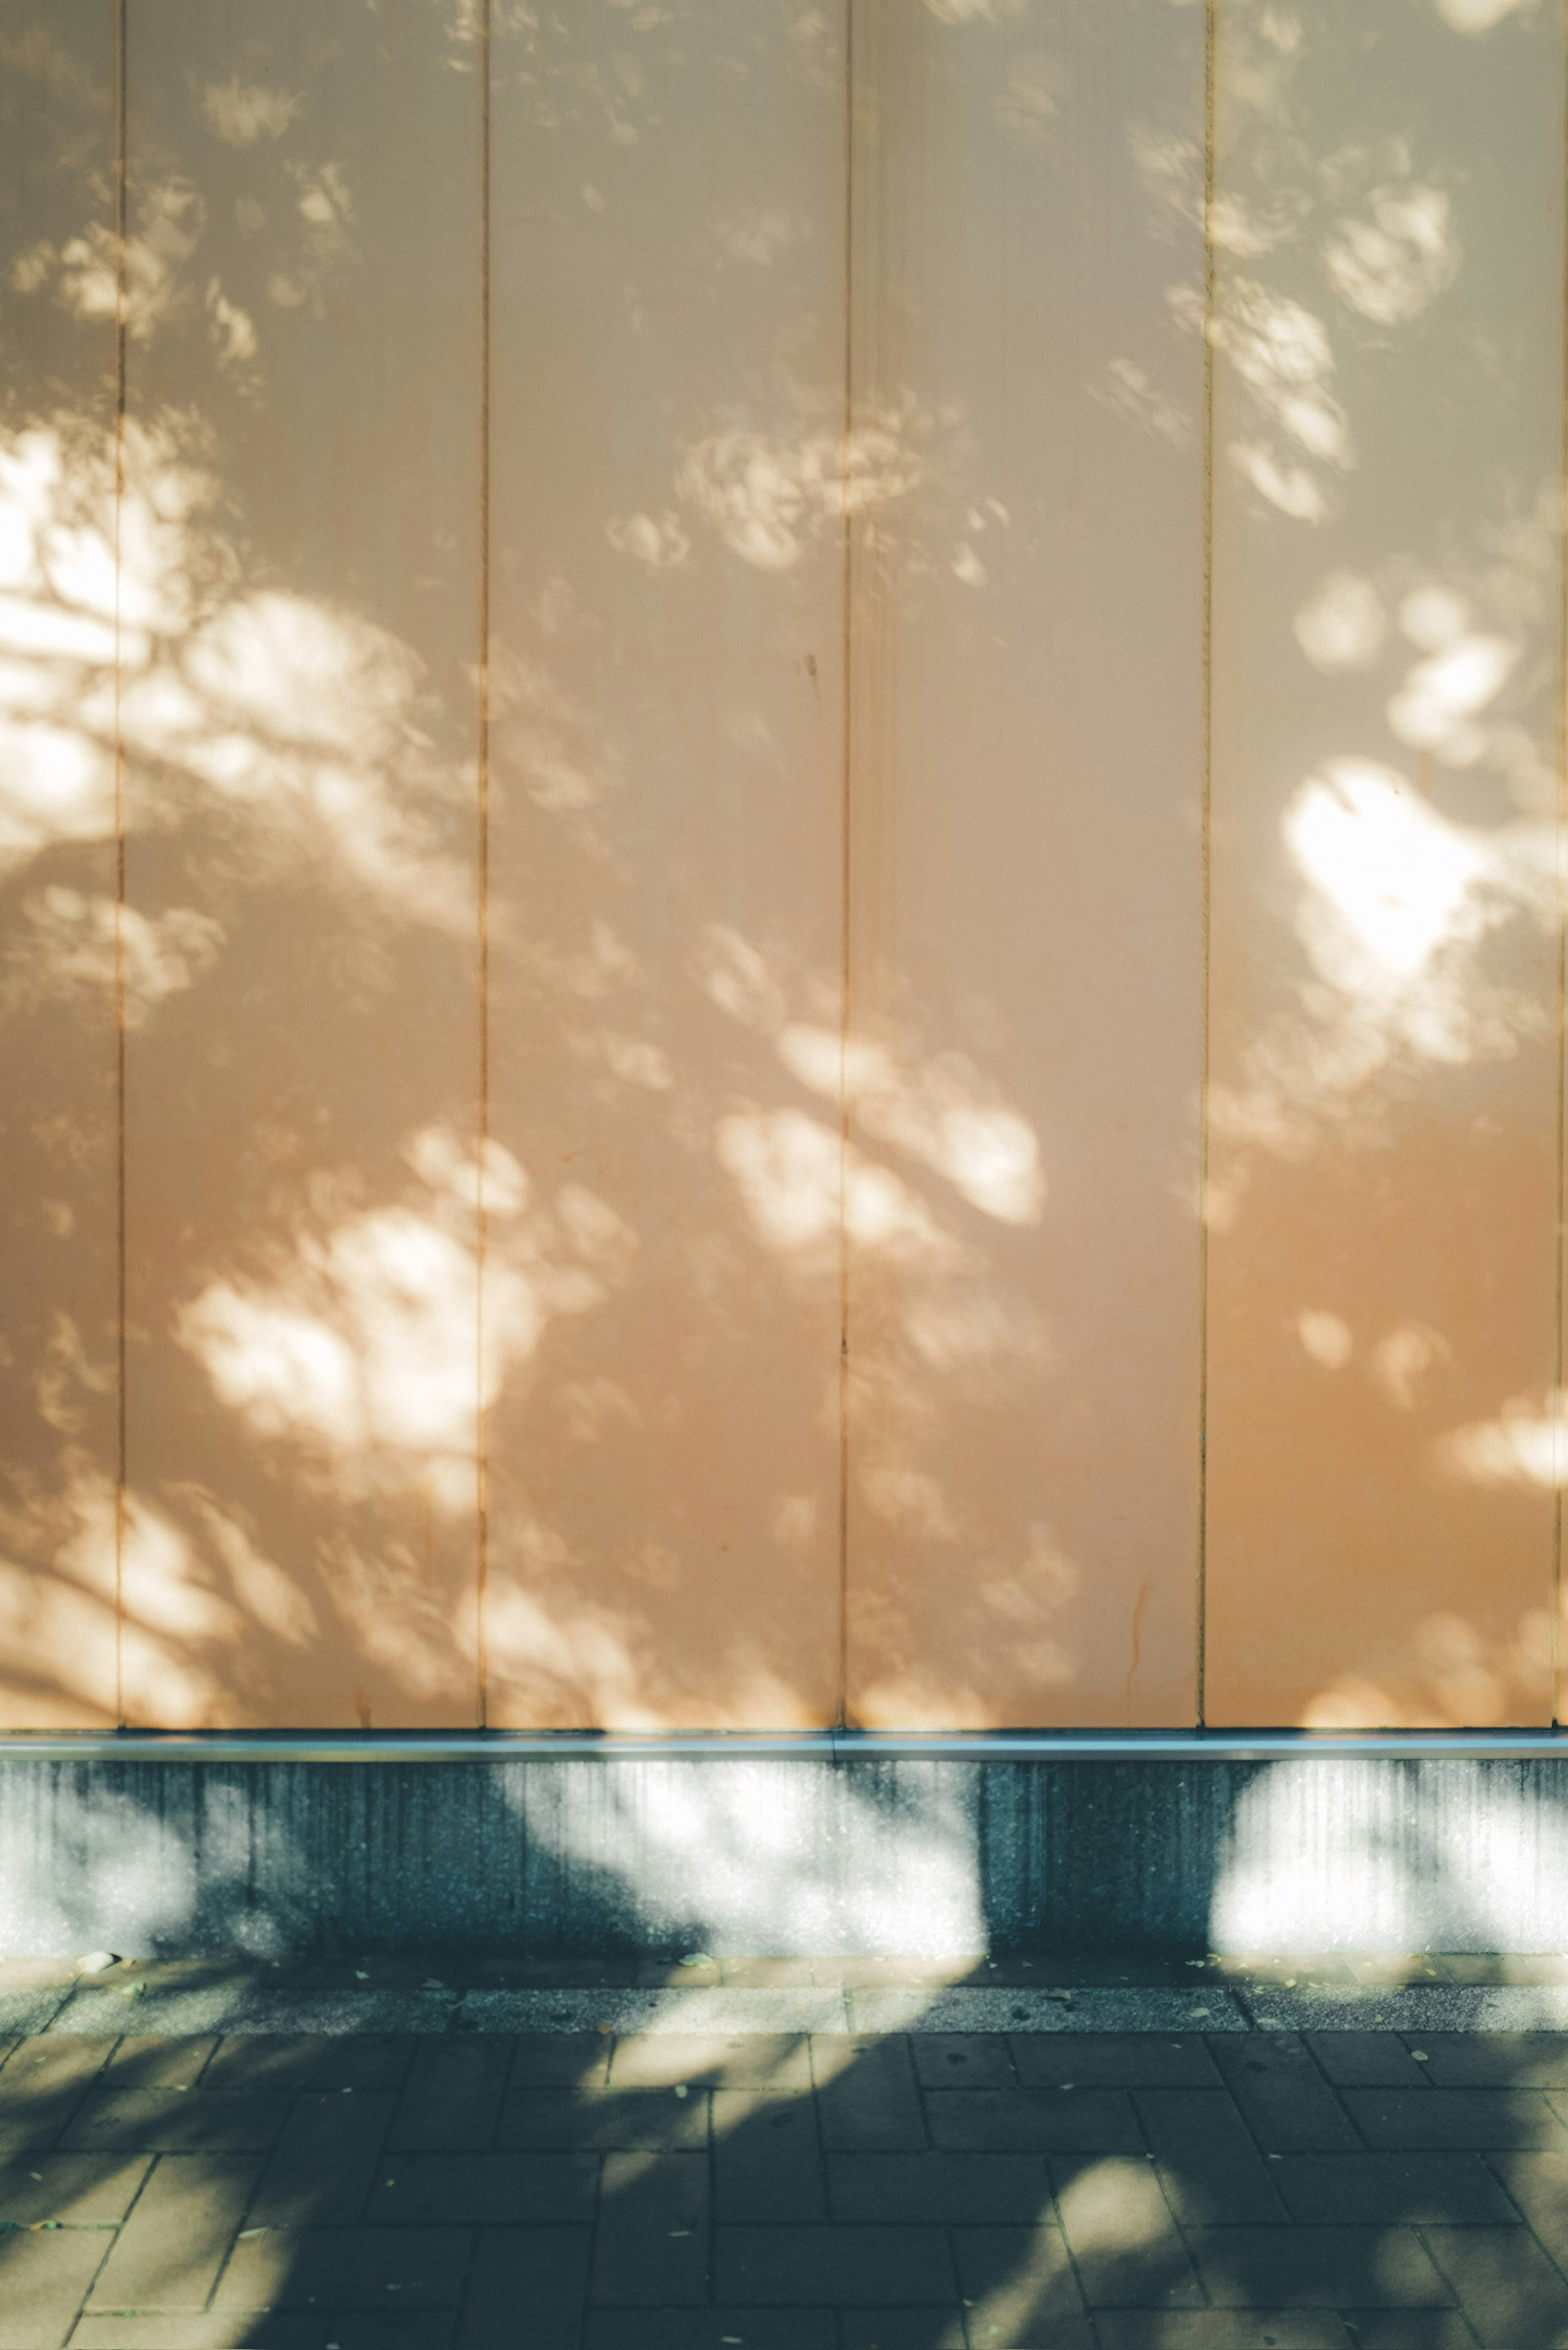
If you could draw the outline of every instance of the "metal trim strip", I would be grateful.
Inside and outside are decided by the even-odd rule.
[[[826,1759],[841,1762],[910,1760],[982,1762],[1265,1762],[1314,1758],[1408,1760],[1528,1760],[1568,1754],[1568,1730],[1407,1731],[1347,1733],[1283,1730],[1026,1731],[962,1733],[823,1731],[804,1732],[384,1731],[17,1731],[0,1733],[0,1761],[358,1763],[653,1759]]]

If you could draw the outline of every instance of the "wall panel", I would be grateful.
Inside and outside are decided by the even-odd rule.
[[[115,101],[114,10],[100,0],[5,0],[0,20],[0,1727],[43,1728],[111,1724],[116,1716],[115,1487],[118,1467],[114,760]]]
[[[836,1702],[840,900],[842,771],[843,48],[827,17],[770,0],[678,4],[657,12],[577,11],[498,26],[493,78],[491,943],[492,1138],[485,1316],[495,1397],[489,1429],[488,1719],[494,1724],[798,1724],[831,1720]]]
[[[1191,1717],[1195,1656],[1199,1298],[1195,1172],[1201,1045],[1203,36],[1200,12],[1147,4],[1090,10],[1039,0],[1004,11],[857,0],[854,46],[852,816],[849,1232],[849,1691],[851,1718],[877,1726],[1165,1722]]]
[[[132,1721],[462,1725],[476,1719],[477,671],[480,647],[483,78],[468,11],[420,0],[277,0],[266,8],[130,0],[128,425],[122,598],[126,608],[129,1445],[124,1560],[126,1709]]]
[[[1538,1722],[1551,1714],[1558,942],[1556,815],[1560,681],[1563,31],[1555,11],[1318,5],[1303,17],[1225,0],[1219,13],[1214,557],[1212,1043],[1208,1573],[1208,1716],[1215,1722]]]

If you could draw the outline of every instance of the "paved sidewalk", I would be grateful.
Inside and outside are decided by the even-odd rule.
[[[109,2037],[61,2032],[11,2042],[0,2068],[0,2350],[1542,2350],[1568,2343],[1568,2034],[1251,2032],[1174,2033],[738,2035],[698,2041],[668,2032]]]

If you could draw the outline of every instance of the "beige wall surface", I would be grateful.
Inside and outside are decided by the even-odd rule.
[[[1132,1723],[1189,1719],[1194,1706],[1199,1308],[1195,1190],[1201,1066],[1203,470],[1202,235],[1189,176],[1204,136],[1203,18],[1158,0],[1095,10],[1044,0],[1003,11],[929,10],[865,0],[854,13],[850,1001],[848,1604],[849,1710],[870,1724]]]
[[[675,1],[535,13],[500,0],[0,1],[0,1725],[783,1727],[1542,1721],[1552,1717],[1561,1441],[1563,34],[1555,16],[1501,0],[1116,0]]]
[[[486,1300],[489,1720],[504,1725],[794,1725],[831,1721],[837,1706],[839,1026],[843,595],[837,491],[842,426],[844,46],[825,20],[774,0],[638,13],[576,11],[499,32],[493,57],[490,976],[491,1098]],[[825,1083],[805,1083],[789,1065],[788,1038],[802,1023],[830,1040]]]
[[[1563,32],[1556,13],[1319,4],[1299,20],[1226,0],[1217,23],[1210,1235],[1208,1425],[1208,1699],[1212,1721],[1350,1723],[1549,1721],[1553,1586],[1562,577]]]
[[[0,11],[0,1192],[5,1302],[0,1349],[0,1723],[16,1728],[112,1724],[119,1713],[115,1523],[119,1463],[117,1040],[112,982],[116,920],[115,601],[115,16],[109,0],[9,0]],[[39,299],[47,282],[65,278],[65,299]]]

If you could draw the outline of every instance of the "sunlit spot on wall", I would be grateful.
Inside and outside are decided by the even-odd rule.
[[[691,541],[675,515],[666,512],[657,516],[642,513],[607,525],[607,536],[612,547],[656,569],[675,567],[684,563],[691,553]]]
[[[1329,574],[1316,592],[1299,608],[1293,626],[1298,641],[1313,666],[1326,673],[1370,670],[1377,665],[1388,633],[1388,616],[1382,598],[1372,580],[1345,569]]]
[[[1403,325],[1417,317],[1458,276],[1461,256],[1447,196],[1435,187],[1407,184],[1374,190],[1366,202],[1370,218],[1342,218],[1322,249],[1329,279],[1342,297],[1364,317],[1384,326]]]
[[[1406,1653],[1378,1675],[1350,1669],[1312,1698],[1301,1714],[1301,1726],[1322,1731],[1392,1728],[1480,1728],[1532,1716],[1550,1690],[1552,1621],[1545,1610],[1524,1611],[1500,1637],[1488,1638],[1459,1613],[1440,1611],[1417,1618],[1410,1628]]]
[[[261,1436],[322,1448],[337,1461],[340,1480],[421,1477],[442,1511],[469,1507],[478,1411],[494,1399],[507,1373],[533,1355],[552,1315],[589,1310],[627,1271],[637,1242],[615,1211],[582,1186],[565,1186],[549,1212],[529,1210],[524,1170],[493,1144],[483,1174],[493,1243],[486,1263],[483,1353],[479,1352],[478,1274],[471,1211],[480,1190],[480,1167],[439,1129],[415,1139],[407,1154],[429,1187],[419,1200],[348,1213],[324,1224],[303,1217],[267,1280],[215,1277],[179,1314],[178,1337],[204,1367],[217,1395]]]
[[[858,1124],[870,1137],[902,1149],[950,1182],[972,1204],[1006,1223],[1037,1222],[1046,1196],[1038,1143],[1025,1118],[993,1099],[978,1069],[957,1053],[939,1055],[903,1073],[886,1046],[854,1037],[845,1043],[832,1031],[805,1024],[789,1024],[776,1037],[780,1059],[802,1083],[830,1097],[844,1090]]]
[[[1453,1348],[1439,1332],[1418,1321],[1407,1321],[1386,1333],[1375,1346],[1370,1358],[1372,1374],[1390,1401],[1400,1410],[1413,1410],[1420,1400],[1423,1388],[1432,1371],[1453,1361]]]
[[[949,1508],[940,1482],[929,1474],[905,1465],[867,1465],[860,1476],[861,1491],[873,1512],[896,1529],[924,1540],[950,1544],[960,1538],[961,1527]]]
[[[958,25],[974,22],[999,23],[1021,16],[1026,0],[925,0],[929,12],[945,24]]]
[[[1254,280],[1237,277],[1225,287],[1220,313],[1210,328],[1213,340],[1228,356],[1259,420],[1282,431],[1297,452],[1343,469],[1355,463],[1347,419],[1326,388],[1335,365],[1327,331],[1315,314]],[[1282,456],[1276,445],[1247,437],[1232,442],[1230,453],[1241,473],[1272,505],[1296,519],[1317,521],[1326,515],[1329,502],[1317,477],[1288,451]]]
[[[1415,666],[1386,707],[1390,728],[1403,742],[1431,751],[1446,764],[1456,767],[1474,764],[1487,750],[1487,733],[1469,722],[1496,696],[1517,665],[1522,649],[1500,637],[1476,634],[1464,636]]]
[[[53,885],[22,903],[21,914],[27,930],[7,946],[0,976],[0,1009],[9,1013],[43,1001],[96,996],[107,1008],[118,981],[122,1015],[128,1027],[140,1028],[164,1000],[192,986],[211,965],[224,940],[222,925],[191,908],[173,908],[153,920],[103,895],[89,897],[62,885]]]
[[[60,421],[0,442],[0,861],[18,866],[55,841],[108,838],[114,833],[115,601],[123,677],[117,712],[135,785],[127,803],[132,825],[168,826],[203,806],[224,806],[254,878],[292,868],[316,882],[368,893],[392,915],[462,934],[472,929],[472,882],[445,840],[469,777],[436,758],[426,722],[431,714],[419,663],[406,646],[350,611],[275,589],[240,593],[234,553],[208,517],[217,494],[188,422],[173,419],[127,432],[122,446]],[[145,1011],[169,992],[177,955],[192,979],[202,958],[186,916],[182,938],[126,931],[127,952],[148,983],[138,998]],[[64,954],[79,964],[85,926],[56,901],[40,901]],[[116,514],[116,463],[123,463],[124,493]]]
[[[294,1648],[306,1648],[317,1634],[317,1618],[309,1600],[286,1571],[258,1548],[253,1535],[235,1515],[226,1513],[213,1495],[195,1484],[169,1487],[168,1498],[182,1506],[195,1521],[225,1574],[229,1590],[245,1619]]]
[[[262,82],[245,82],[235,73],[225,80],[210,82],[200,87],[198,109],[208,128],[224,143],[237,149],[254,144],[259,139],[275,140],[282,136],[306,104],[305,93]]]
[[[1494,1419],[1460,1427],[1446,1435],[1436,1447],[1436,1459],[1448,1472],[1481,1487],[1552,1490],[1568,1480],[1568,1394],[1557,1389],[1541,1397],[1521,1396],[1506,1400]]]
[[[1451,26],[1461,33],[1477,36],[1489,32],[1510,14],[1534,6],[1534,0],[1437,0],[1438,14]]]
[[[720,1163],[735,1182],[756,1232],[767,1243],[788,1253],[836,1247],[841,1215],[851,1236],[865,1245],[895,1251],[940,1251],[949,1246],[921,1201],[891,1171],[843,1147],[839,1135],[799,1110],[732,1112],[717,1122],[714,1143]]]
[[[1302,1345],[1310,1357],[1324,1369],[1337,1370],[1349,1362],[1354,1347],[1353,1336],[1347,1325],[1337,1315],[1323,1310],[1308,1310],[1300,1315],[1296,1326]]]
[[[67,1452],[60,1488],[50,1494],[35,1484],[19,1508],[0,1501],[0,1639],[5,1659],[5,1679],[12,1692],[25,1692],[30,1684],[57,1699],[63,1674],[70,1699],[104,1721],[114,1721],[117,1692],[116,1620],[116,1498],[111,1482]]]
[[[1442,943],[1476,933],[1492,918],[1476,893],[1494,869],[1486,841],[1441,817],[1397,773],[1366,760],[1340,760],[1300,790],[1285,813],[1283,835],[1299,868],[1317,893],[1305,926],[1309,953],[1324,977],[1350,990],[1399,986],[1417,979]],[[1312,920],[1320,911],[1333,920]]]
[[[617,1630],[607,1617],[590,1607],[568,1603],[555,1607],[514,1579],[492,1593],[486,1614],[486,1645],[493,1669],[515,1690],[524,1691],[544,1720],[611,1721],[625,1729],[660,1727],[658,1711],[648,1703],[645,1678],[633,1642]]]
[[[934,421],[917,412],[892,411],[845,432],[837,428],[774,434],[738,423],[724,425],[691,446],[682,461],[676,483],[678,493],[715,528],[731,551],[761,570],[786,570],[799,561],[811,539],[843,517],[903,497],[920,481],[926,463],[916,443]]]

